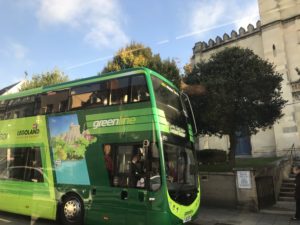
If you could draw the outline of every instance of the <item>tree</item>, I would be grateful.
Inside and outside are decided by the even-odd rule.
[[[295,69],[298,75],[300,76],[300,70],[297,66]]]
[[[205,95],[194,95],[190,96],[196,117],[196,121],[201,133],[205,134],[224,135],[229,135],[230,141],[230,149],[229,158],[231,162],[234,162],[237,135],[249,135],[256,134],[261,129],[265,129],[273,125],[277,120],[283,116],[282,109],[286,102],[281,96],[281,87],[282,75],[277,72],[272,64],[262,59],[250,50],[237,47],[228,48],[215,54],[206,62],[201,62],[193,68],[192,72],[186,76],[186,84],[201,84],[205,86],[206,90]]]
[[[179,87],[181,79],[179,69],[176,64],[175,60],[167,59],[162,60],[159,54],[153,54],[151,48],[147,47],[142,44],[133,42],[124,48],[120,48],[112,60],[108,62],[108,63],[101,73],[113,72],[128,68],[143,67],[147,67],[159,73],[164,76],[171,81],[178,87]]]
[[[55,69],[52,71],[40,74],[33,75],[31,80],[26,81],[21,87],[21,91],[22,91],[39,87],[51,85],[68,81],[69,79],[67,75],[64,75],[64,73],[57,69]]]

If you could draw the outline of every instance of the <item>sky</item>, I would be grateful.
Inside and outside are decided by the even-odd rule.
[[[192,49],[196,42],[214,39],[218,36],[222,37],[226,31],[229,35],[232,30],[238,30],[242,25],[245,29],[249,23],[255,25],[259,17],[257,0],[153,0],[149,1],[143,0],[12,0],[0,0],[0,89],[25,78],[25,71],[29,76],[29,80],[32,75],[46,72],[57,68],[64,72],[72,80],[92,76],[100,72],[107,63],[111,59],[118,49],[133,41],[138,42],[150,47],[155,54],[159,53],[163,59],[167,58],[175,59],[181,69],[189,61],[192,55]]]

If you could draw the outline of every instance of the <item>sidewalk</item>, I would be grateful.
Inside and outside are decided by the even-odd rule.
[[[194,224],[203,225],[300,225],[300,221],[290,221],[291,215],[279,215],[260,213],[256,213],[245,211],[241,211],[232,209],[210,208],[200,208],[199,218],[194,221]]]

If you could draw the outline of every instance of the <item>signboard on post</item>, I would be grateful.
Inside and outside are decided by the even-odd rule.
[[[252,187],[251,180],[251,176],[250,171],[237,171],[237,178],[238,184],[238,188],[243,189],[251,189]]]

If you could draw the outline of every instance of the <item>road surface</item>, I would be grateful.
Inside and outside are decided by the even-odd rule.
[[[60,225],[54,221],[44,220],[41,219],[37,220],[31,219],[30,217],[22,216],[19,215],[2,212],[0,210],[0,225]]]

